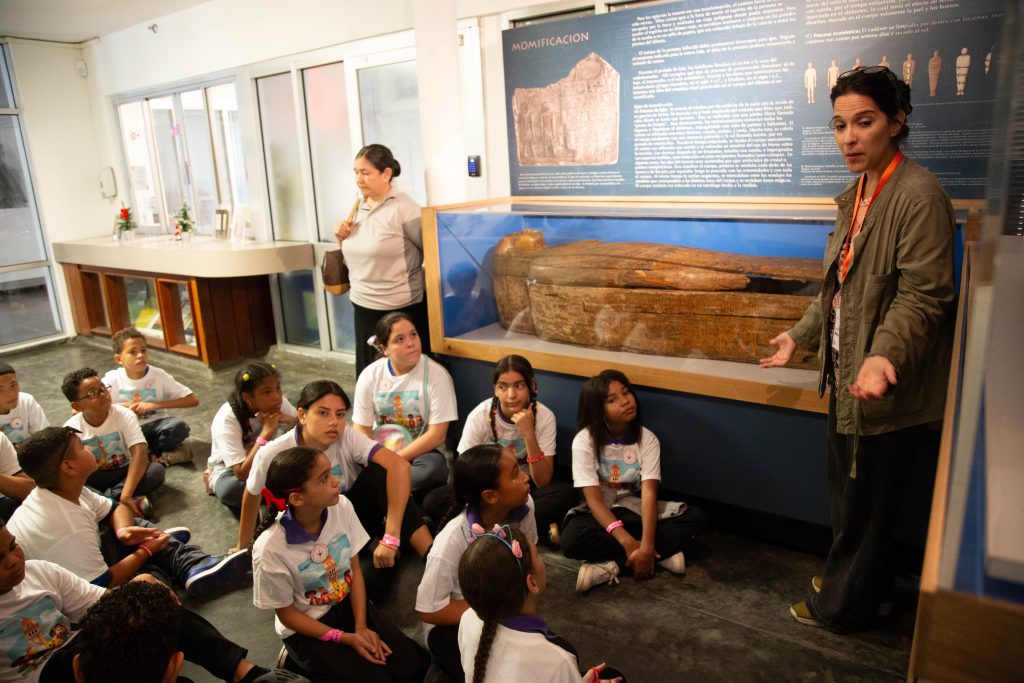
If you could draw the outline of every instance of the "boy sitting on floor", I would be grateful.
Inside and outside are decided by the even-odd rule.
[[[142,516],[148,502],[141,498],[137,501],[134,496],[144,496],[163,484],[165,476],[164,467],[149,461],[147,444],[134,413],[119,405],[113,405],[108,387],[100,379],[95,369],[83,368],[65,375],[61,388],[76,413],[64,424],[82,433],[81,440],[97,462],[97,470],[86,483],[94,489],[129,507],[135,515]]]
[[[110,389],[114,402],[132,411],[137,417],[150,452],[159,457],[165,466],[192,461],[190,448],[184,442],[191,432],[185,420],[168,415],[167,409],[195,407],[200,403],[198,397],[167,372],[148,363],[148,347],[144,335],[132,326],[117,332],[112,338],[115,362],[121,367],[108,371],[102,380]]]
[[[20,391],[20,385],[14,368],[6,362],[0,360],[0,429],[16,448],[30,434],[48,426],[48,421],[41,407],[32,395]]]
[[[120,680],[146,681],[146,667],[140,664],[139,657],[153,653],[153,648],[140,647],[141,639],[152,639],[156,631],[174,633],[173,648],[182,650],[185,658],[226,681],[256,682],[284,672],[269,671],[246,660],[246,650],[225,639],[212,625],[200,616],[179,606],[173,594],[149,575],[142,575],[104,598],[105,590],[89,583],[50,561],[26,560],[24,551],[0,518],[0,643],[0,682],[44,681],[70,681],[75,668],[88,673],[79,681]],[[107,606],[127,603],[136,606],[137,619],[121,620],[117,639],[97,641],[83,636],[92,635],[102,638],[105,634],[100,627],[84,629],[80,636],[72,639],[72,622],[80,622],[87,609],[93,607],[85,618],[87,624],[103,624],[113,612]],[[98,659],[112,659],[137,668],[124,675],[107,678],[98,670],[78,664],[76,655],[87,653]]]
[[[85,483],[96,469],[96,460],[83,445],[73,427],[49,427],[26,439],[17,455],[23,469],[37,485],[8,522],[11,533],[18,537],[29,558],[48,560],[64,567],[85,580],[104,587],[118,586],[144,569],[169,582],[174,580],[193,596],[206,595],[231,585],[243,578],[252,565],[247,550],[220,557],[205,554],[199,548],[186,544],[191,534],[184,528],[161,531],[145,520],[133,517],[132,509],[122,503],[115,506],[112,501],[86,488]],[[102,522],[113,531],[101,538],[98,531]]]

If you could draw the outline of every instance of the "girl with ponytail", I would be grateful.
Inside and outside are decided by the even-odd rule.
[[[557,547],[559,539],[559,524],[569,510],[579,503],[579,495],[570,483],[553,479],[557,428],[554,412],[537,400],[538,390],[532,365],[521,355],[507,355],[498,361],[492,371],[493,395],[476,406],[467,417],[457,451],[461,453],[476,445],[492,443],[502,446],[514,445],[519,466],[529,481],[531,494],[536,506],[537,526],[542,538]],[[429,494],[423,504],[429,515],[446,506],[451,499],[451,488],[445,487]]]
[[[421,582],[418,588],[415,608],[425,627],[428,647],[439,665],[452,680],[464,680],[458,640],[458,624],[468,605],[461,592],[458,568],[460,559],[475,535],[474,525],[489,528],[497,524],[518,524],[527,538],[536,543],[537,531],[527,478],[519,467],[513,447],[485,444],[470,448],[455,461],[453,472],[454,503],[448,515],[450,519],[439,533],[429,554]]]
[[[325,454],[311,448],[294,446],[277,454],[267,470],[266,484],[281,515],[273,515],[263,524],[253,548],[254,605],[275,611],[275,626],[291,659],[311,680],[422,682],[429,662],[424,651],[376,612],[372,603],[367,599],[358,554],[369,540],[350,502],[339,494],[339,483]]]
[[[464,596],[470,607],[462,616],[459,629],[459,644],[467,680],[475,683],[530,680],[539,683],[580,683],[576,649],[564,639],[549,631],[546,620],[537,614],[537,601],[547,586],[546,569],[535,545],[519,529],[507,526],[495,526],[486,534],[482,526],[474,526],[475,537],[460,559],[458,573]],[[589,670],[581,679],[586,683],[604,681],[621,683],[622,677],[601,664]]]
[[[241,509],[244,484],[257,451],[276,436],[279,428],[291,427],[296,421],[296,410],[282,394],[280,374],[274,366],[263,362],[250,362],[235,373],[233,390],[214,416],[210,429],[212,446],[204,478],[208,492],[236,512]]]

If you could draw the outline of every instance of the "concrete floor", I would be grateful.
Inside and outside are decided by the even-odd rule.
[[[798,624],[788,615],[788,606],[809,593],[811,576],[821,571],[821,558],[711,530],[703,537],[711,552],[709,559],[688,568],[685,578],[662,573],[646,583],[624,578],[621,585],[595,588],[587,597],[573,592],[579,564],[551,551],[541,552],[548,569],[549,587],[539,607],[552,629],[575,645],[585,668],[604,660],[624,672],[632,683],[655,681],[893,681],[905,678],[911,645],[915,603],[912,589],[898,595],[895,614],[872,631],[847,637]],[[199,407],[176,412],[191,424],[195,464],[169,468],[165,486],[152,496],[156,524],[166,527],[186,524],[193,532],[193,541],[214,555],[233,545],[238,524],[229,510],[203,491],[201,476],[209,450],[209,422],[229,390],[235,366],[210,370],[199,362],[153,351],[150,362],[169,371],[202,399]],[[69,407],[58,388],[64,373],[87,365],[103,372],[113,366],[109,343],[82,338],[3,358],[15,366],[23,390],[36,396],[52,424],[60,424],[69,414]],[[281,647],[273,628],[273,614],[253,607],[250,587],[240,586],[233,591],[204,600],[188,599],[186,604],[212,621],[225,635],[248,648],[252,661],[270,666]],[[305,382],[322,377],[334,379],[350,391],[354,388],[353,366],[338,361],[273,350],[268,358],[281,370],[284,390],[293,403]],[[419,633],[413,605],[423,564],[411,557],[405,558],[398,574],[399,584],[381,609],[414,638]],[[185,674],[199,683],[215,679],[187,662]],[[480,397],[460,397],[464,406],[474,406]],[[435,670],[427,680],[441,680]]]

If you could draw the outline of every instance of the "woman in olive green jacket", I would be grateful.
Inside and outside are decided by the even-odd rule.
[[[790,607],[791,614],[800,622],[842,632],[864,628],[891,600],[890,546],[900,495],[912,458],[925,440],[927,424],[942,419],[948,377],[952,331],[954,217],[950,201],[934,175],[901,155],[899,144],[908,134],[906,119],[912,110],[909,87],[883,66],[843,73],[831,93],[834,115],[831,123],[846,164],[859,178],[836,198],[838,212],[835,231],[829,236],[824,258],[825,276],[822,291],[795,327],[770,340],[779,350],[761,361],[763,368],[786,365],[797,345],[818,352],[821,361],[820,394],[831,385],[828,425],[829,488],[833,541],[823,575],[813,577],[811,597]]]

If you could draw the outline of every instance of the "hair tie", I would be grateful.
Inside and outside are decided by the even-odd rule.
[[[250,378],[250,374],[247,372],[245,373],[243,373],[242,377],[243,381],[247,382]]]
[[[377,339],[376,335],[371,335],[367,340],[367,344],[373,348],[377,348]]]

